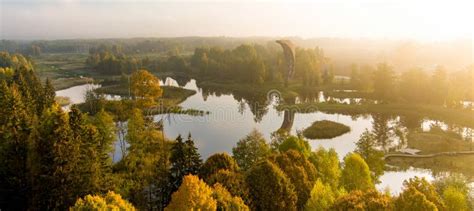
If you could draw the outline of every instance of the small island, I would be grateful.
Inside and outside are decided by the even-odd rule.
[[[307,138],[312,139],[331,139],[337,137],[346,133],[350,131],[350,127],[343,124],[327,120],[323,120],[321,121],[315,121],[311,126],[307,128],[303,131],[303,135]]]

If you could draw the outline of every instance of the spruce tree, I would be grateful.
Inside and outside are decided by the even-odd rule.
[[[176,141],[171,148],[171,152],[170,163],[171,161],[170,178],[171,181],[170,186],[170,194],[178,189],[181,184],[183,177],[189,174],[193,174],[194,175],[198,173],[200,168],[202,164],[202,161],[196,147],[194,146],[194,142],[189,134],[188,138],[184,143],[180,134],[176,139]]]
[[[171,155],[170,159],[171,165],[170,173],[171,181],[171,188],[173,191],[176,190],[180,186],[182,178],[185,176],[185,168],[186,164],[185,155],[185,144],[182,139],[181,135],[179,135],[176,139],[175,143],[172,146],[171,151]]]
[[[80,183],[80,187],[77,191],[82,195],[90,193],[94,193],[100,191],[108,191],[103,187],[104,173],[105,171],[102,166],[99,148],[100,143],[99,134],[96,127],[86,122],[85,115],[81,113],[77,107],[74,105],[69,113],[69,125],[71,129],[75,149],[74,150],[79,152],[78,156],[79,160],[75,169],[76,173],[80,178],[75,179]]]
[[[187,168],[186,170],[187,174],[191,174],[195,175],[198,174],[200,169],[202,165],[202,160],[198,151],[197,147],[195,147],[194,142],[190,133],[189,132],[188,137],[188,138],[185,143],[185,147],[186,151],[185,157],[187,158]]]
[[[42,94],[38,96],[40,97],[38,100],[39,104],[37,110],[38,108],[38,112],[42,112],[44,110],[42,109],[49,108],[55,101],[55,90],[49,78],[47,78],[45,84],[45,85],[41,93]]]
[[[44,111],[41,119],[30,137],[33,144],[32,156],[31,160],[33,183],[33,192],[32,203],[30,209],[37,210],[64,210],[73,204],[78,196],[76,190],[80,189],[81,182],[76,180],[79,176],[77,171],[79,156],[78,145],[74,138],[70,126],[68,116],[56,105]]]
[[[28,203],[30,184],[29,180],[30,178],[27,165],[29,144],[28,137],[31,131],[31,118],[27,114],[24,106],[21,100],[21,96],[15,84],[10,89],[3,80],[0,86],[0,113],[2,117],[0,120],[0,203],[0,209],[15,210],[25,210]]]

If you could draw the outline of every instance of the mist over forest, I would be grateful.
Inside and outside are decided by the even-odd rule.
[[[0,0],[0,211],[68,210],[73,211],[137,211],[268,211],[470,211],[474,210],[474,66],[472,19],[473,0],[428,1],[422,0],[213,0]]]
[[[342,38],[315,38],[305,39],[297,37],[284,37],[292,40],[299,48],[313,48],[318,47],[324,50],[325,55],[329,57],[334,65],[335,73],[342,75],[349,75],[351,64],[364,65],[375,64],[385,62],[390,63],[395,71],[405,71],[411,68],[420,68],[431,73],[437,66],[444,66],[448,72],[460,71],[472,64],[474,59],[472,39],[463,39],[447,41],[425,42],[410,40],[373,39],[363,38],[356,39]],[[173,51],[177,51],[181,54],[192,54],[197,47],[220,47],[226,49],[231,49],[243,44],[277,45],[274,41],[283,37],[179,37],[175,38],[131,38],[89,39],[47,40],[0,40],[0,51],[17,52],[23,53],[28,52],[32,45],[39,46],[44,53],[88,53],[89,49],[101,45],[120,45],[126,53],[134,54],[145,53],[161,53],[166,54]]]

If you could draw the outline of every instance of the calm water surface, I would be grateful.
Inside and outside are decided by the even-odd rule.
[[[166,114],[153,116],[156,121],[163,120],[165,128],[164,132],[168,138],[173,139],[179,135],[187,136],[190,132],[203,159],[215,153],[222,152],[232,153],[232,147],[236,146],[237,141],[245,136],[255,128],[264,134],[266,138],[270,141],[270,134],[280,128],[284,119],[284,113],[276,110],[277,100],[271,98],[262,107],[265,112],[261,115],[257,115],[250,107],[248,102],[236,100],[232,94],[204,94],[202,90],[197,87],[195,80],[191,80],[184,87],[198,92],[181,103],[181,107],[209,111],[210,115],[200,116],[194,116],[178,114]],[[308,140],[313,150],[319,147],[334,148],[341,159],[347,154],[355,150],[357,140],[366,129],[373,130],[375,120],[371,115],[359,116],[354,116],[338,114],[328,114],[319,112],[311,113],[296,113],[291,130],[292,135],[309,126],[315,121],[322,120],[330,120],[345,124],[351,128],[350,132],[332,139],[316,140]],[[387,187],[395,194],[400,191],[404,180],[415,176],[424,177],[429,180],[433,180],[431,170],[411,168],[405,171],[387,171],[380,177],[381,183],[376,186],[381,190]],[[84,96],[87,90],[99,87],[99,85],[82,85],[55,92],[59,96],[66,96],[71,98],[72,103],[80,103],[84,101]],[[429,120],[423,120],[420,126],[424,130],[428,130],[430,125],[437,122]],[[117,142],[113,160],[121,160],[121,149]],[[162,84],[174,86],[178,86],[177,82],[168,77]],[[399,146],[400,137],[391,137],[393,143]],[[396,124],[393,120],[385,122],[389,127]],[[447,127],[441,123],[441,127]],[[261,119],[255,117],[261,116]]]

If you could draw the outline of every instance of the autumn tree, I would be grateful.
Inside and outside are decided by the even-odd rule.
[[[461,211],[465,211],[470,210],[469,208],[467,199],[465,195],[459,190],[453,187],[448,187],[448,188],[444,190],[442,196],[446,205],[447,210],[452,210],[452,211],[456,210]]]
[[[310,155],[311,149],[311,148],[308,142],[302,138],[294,136],[288,136],[278,147],[279,151],[281,152],[285,152],[292,149],[293,150],[295,150],[307,157]]]
[[[217,210],[228,210],[245,211],[249,211],[250,209],[249,208],[240,197],[236,196],[232,196],[231,194],[225,187],[218,183],[217,183],[213,185],[213,192],[212,197],[216,200],[217,204]]]
[[[20,54],[11,54],[7,52],[0,52],[0,67],[4,68],[9,67],[16,70],[20,69],[31,70],[33,69],[33,65],[31,61],[27,58]]]
[[[217,209],[217,201],[213,197],[213,189],[210,187],[196,176],[188,175],[183,178],[183,181],[178,190],[172,194],[172,199],[169,205],[164,210],[200,210],[204,211],[206,210],[213,211]]]
[[[241,172],[232,171],[224,169],[219,170],[210,176],[206,181],[206,183],[212,186],[218,183],[224,187],[234,196],[238,196],[242,198],[245,202],[246,204],[250,204],[249,190],[244,176]]]
[[[354,190],[337,198],[330,210],[336,210],[340,211],[347,210],[393,210],[393,204],[392,199],[388,196],[384,194],[379,193],[376,189],[370,189],[365,191],[358,190]]]
[[[246,170],[256,163],[262,160],[266,159],[271,152],[270,148],[266,141],[261,133],[255,129],[245,137],[237,142],[237,144],[232,150],[234,158],[240,167],[244,170]]]
[[[395,206],[395,210],[400,211],[410,210],[417,211],[436,211],[438,210],[436,206],[433,202],[429,201],[426,196],[415,188],[413,187],[408,187],[402,192],[394,202]]]
[[[295,187],[295,190],[297,194],[297,205],[298,209],[302,209],[310,196],[310,193],[317,178],[317,173],[316,169],[312,163],[308,161],[306,157],[300,153],[294,150],[290,150],[271,157],[270,160],[274,162],[283,171],[290,181]]]
[[[314,152],[312,152],[309,158],[310,162],[312,162],[316,169],[318,174],[318,178],[320,178],[323,183],[328,184],[333,188],[333,190],[337,189],[339,185],[339,181],[341,176],[341,169],[338,156],[336,152],[333,148],[327,150],[321,147]]]
[[[374,187],[371,177],[370,171],[368,166],[364,160],[359,154],[355,153],[349,153],[344,159],[344,167],[342,171],[341,178],[341,185],[348,191],[357,190],[361,190],[363,191]]]
[[[408,191],[408,193],[413,195],[417,195],[417,191],[425,196],[427,200],[434,204],[438,210],[442,210],[446,209],[446,205],[444,204],[443,200],[436,190],[437,189],[424,178],[416,177],[404,181],[403,183],[404,191]],[[406,200],[410,199],[406,196]],[[403,197],[401,200],[403,201]],[[412,188],[413,190],[410,189]]]
[[[132,204],[125,200],[118,194],[114,193],[113,191],[109,191],[106,195],[88,195],[82,198],[80,198],[75,202],[74,206],[73,206],[68,209],[72,211],[95,210],[115,210],[134,211],[136,210]]]
[[[383,159],[384,153],[381,151],[376,149],[377,141],[375,135],[366,130],[360,137],[359,141],[356,144],[357,147],[355,151],[357,153],[364,159],[372,173],[372,177],[373,181],[378,181],[378,178],[384,173],[385,163]]]
[[[262,161],[248,170],[245,180],[249,188],[249,193],[251,200],[251,208],[257,210],[296,210],[297,196],[293,186],[288,178],[282,170],[276,165],[270,161]]]
[[[145,107],[154,105],[156,99],[162,96],[163,91],[160,86],[159,80],[157,77],[145,70],[141,70],[134,72],[131,76],[131,82],[130,87],[134,98],[138,101],[140,105]]]
[[[472,191],[469,180],[461,174],[452,173],[443,177],[439,177],[432,183],[435,187],[437,192],[441,195],[445,203],[448,210],[462,210],[464,209],[471,210],[473,200],[472,197]]]
[[[114,120],[112,116],[107,112],[103,110],[101,110],[93,116],[89,118],[89,122],[96,127],[98,133],[98,137],[99,141],[97,148],[100,155],[101,162],[103,166],[111,166],[111,159],[110,154],[113,150],[112,147],[116,139],[116,129]]]
[[[208,178],[215,173],[216,173],[220,170],[237,171],[239,170],[239,167],[233,158],[226,153],[217,153],[212,155],[204,162],[204,163],[200,169],[200,174],[199,172],[200,177],[207,181]]]
[[[165,175],[157,176],[160,170],[169,168],[168,162],[159,162],[164,160],[167,161],[169,157],[169,143],[163,139],[163,135],[161,132],[151,120],[143,116],[142,110],[134,109],[128,121],[127,141],[130,145],[128,148],[128,153],[124,155],[123,159],[118,163],[114,167],[121,182],[118,183],[122,195],[126,196],[138,209],[151,209],[156,205],[152,193],[156,191],[152,188],[164,177],[168,178],[168,171]]]
[[[325,184],[319,179],[318,179],[311,190],[310,196],[305,205],[304,210],[310,211],[315,210],[329,210],[329,209],[333,204],[336,198],[336,194],[333,192],[332,188],[329,184]]]

